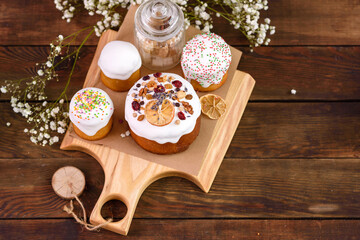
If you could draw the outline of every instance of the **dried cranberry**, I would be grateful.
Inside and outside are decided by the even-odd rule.
[[[161,92],[165,92],[165,90],[164,86],[160,85],[158,85],[157,88],[154,89],[155,94],[156,93]]]
[[[178,116],[180,120],[185,120],[186,118],[184,113],[182,112],[178,112]]]
[[[133,110],[138,111],[140,109],[140,105],[137,101],[133,101],[132,104],[132,106]]]
[[[177,80],[173,81],[172,80],[172,84],[177,88],[180,88],[182,85],[181,81]]]
[[[147,75],[143,77],[144,82],[145,81],[150,79],[150,77],[151,76]]]
[[[159,78],[160,77],[162,73],[160,72],[156,72],[158,73],[153,74],[154,77]]]

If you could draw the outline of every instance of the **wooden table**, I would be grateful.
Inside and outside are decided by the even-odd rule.
[[[244,38],[223,21],[216,19],[214,32],[223,36],[228,43],[243,51],[243,57],[238,68],[251,74],[257,81],[253,94],[210,192],[206,194],[187,180],[173,177],[160,180],[152,184],[144,193],[139,202],[129,234],[127,238],[105,230],[95,233],[86,231],[62,210],[65,201],[55,195],[50,184],[52,175],[57,169],[66,165],[76,166],[86,174],[87,186],[81,198],[89,214],[103,187],[104,175],[98,163],[91,157],[80,152],[59,150],[59,144],[49,147],[42,147],[31,144],[23,130],[26,126],[25,121],[11,110],[8,95],[0,94],[0,107],[2,115],[0,121],[0,239],[152,239],[360,239],[360,21],[360,1],[279,0],[270,2],[270,10],[263,15],[269,16],[277,29],[277,33],[272,39],[271,46],[258,48],[251,54]],[[51,0],[28,1],[22,0],[13,0],[0,3],[0,84],[5,79],[17,79],[36,72],[35,63],[45,61],[49,48],[48,44],[59,34],[66,35],[96,21],[85,14],[70,24],[65,23]],[[92,58],[98,39],[94,37],[82,51],[81,58],[72,82],[69,96],[80,89]],[[103,215],[118,218],[124,215],[125,207],[115,202],[104,206]],[[61,70],[62,82],[48,84],[49,95],[53,100],[64,84],[67,71]],[[291,89],[297,89],[297,95],[290,95]],[[6,128],[6,122],[13,124]]]

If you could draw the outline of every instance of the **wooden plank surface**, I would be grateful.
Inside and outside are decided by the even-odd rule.
[[[120,236],[114,233],[104,230],[95,233],[83,230],[74,220],[64,219],[50,219],[48,220],[10,220],[6,221],[0,220],[0,232],[3,233],[0,239],[12,240],[15,239],[26,239],[30,236],[35,239],[84,239],[88,240],[97,239],[134,239],[151,240],[156,239],[160,240],[165,239],[230,239],[265,240],[269,239],[280,240],[308,240],[319,239],[336,240],[340,239],[345,240],[353,240],[357,239],[360,233],[360,222],[355,220],[316,220],[312,221],[300,220],[227,220],[218,221],[210,219],[208,220],[164,220],[160,219],[152,220],[135,219],[128,236]]]
[[[337,47],[329,46],[327,47],[269,47],[257,48],[252,54],[244,48],[240,48],[244,53],[238,68],[243,71],[250,73],[256,80],[256,86],[250,100],[308,100],[306,101],[315,100],[360,100],[360,46],[348,47]],[[290,95],[291,88],[297,90],[296,95]]]
[[[329,218],[360,218],[360,207],[358,203],[360,196],[360,159],[278,159],[224,159],[209,194],[203,193],[197,186],[185,179],[174,177],[159,180],[148,187],[141,197],[136,210],[134,218],[173,218],[177,219],[196,218],[316,218],[324,217]],[[0,216],[7,219],[22,218],[58,218],[69,217],[61,208],[69,201],[60,199],[53,191],[50,184],[52,175],[58,168],[68,165],[75,166],[84,172],[87,184],[84,192],[80,197],[89,215],[101,192],[104,182],[104,174],[99,164],[89,156],[88,158],[36,159],[0,159],[0,167],[3,172],[0,176]],[[115,203],[103,209],[103,216],[120,218],[126,208],[115,209],[120,205]]]
[[[226,158],[360,158],[360,127],[359,122],[360,102],[355,102],[293,103],[249,103],[245,110],[244,115],[240,123],[226,154]],[[0,119],[1,145],[0,158],[50,158],[79,157],[87,155],[76,151],[61,151],[56,144],[54,147],[42,147],[29,144],[28,136],[23,133],[24,121],[19,115],[14,114],[8,102],[1,102],[2,115]],[[13,124],[9,127],[5,127],[8,121]]]
[[[356,30],[360,24],[360,5],[358,0],[346,0],[342,1],[332,0],[325,1],[301,0],[280,0],[276,1],[269,1],[269,11],[260,13],[265,17],[269,16],[276,27],[277,33],[272,39],[271,45],[352,45],[359,44],[360,32]],[[43,0],[32,0],[26,1],[26,8],[23,0],[14,0],[10,1],[3,1],[0,5],[0,35],[1,33],[0,45],[47,45],[56,37],[60,34],[64,34],[64,36],[87,26],[94,25],[98,18],[89,16],[85,13],[81,15],[69,24],[65,21],[61,19],[62,13],[55,8],[53,1]],[[249,45],[243,36],[224,20],[220,21],[215,16],[214,31],[222,36],[232,45]],[[97,44],[98,39],[94,37],[87,44]]]
[[[359,158],[360,154],[360,123],[359,119],[360,107],[360,102],[339,102],[317,103],[250,103],[245,111],[244,116],[233,139],[228,151],[225,157],[250,158],[354,158]]]
[[[247,72],[256,79],[256,85],[250,100],[262,101],[265,100],[338,100],[360,100],[360,83],[359,79],[360,71],[360,46],[354,46],[352,47],[267,47],[255,49],[254,53],[250,53],[248,49],[243,47],[237,48],[244,52],[238,69]],[[0,85],[6,79],[18,79],[36,74],[35,63],[42,62],[46,59],[49,48],[44,46],[32,46],[0,47]],[[75,92],[81,88],[95,51],[95,47],[84,47],[73,77],[68,94],[71,97]],[[58,89],[64,86],[66,81],[68,71],[63,70],[58,72],[60,73],[61,82],[51,82],[46,89],[50,99],[56,99],[59,93]],[[0,99],[5,100],[9,100],[9,95],[0,94]],[[289,91],[293,88],[297,90],[297,95],[291,95]]]
[[[154,183],[144,193],[140,201],[127,239],[359,239],[360,219],[359,190],[360,132],[359,118],[360,108],[360,30],[360,0],[329,1],[295,0],[269,1],[270,10],[261,16],[270,17],[277,30],[270,47],[257,48],[250,54],[243,36],[224,21],[215,18],[214,31],[244,52],[238,69],[250,73],[257,81],[250,103],[247,107],[244,115],[209,194],[202,193],[194,184],[182,178],[167,178]],[[92,158],[83,153],[74,151],[66,152],[58,150],[59,146],[43,147],[32,145],[22,131],[26,125],[20,117],[13,113],[9,105],[9,97],[1,94],[0,145],[0,239],[24,239],[30,237],[38,239],[74,239],[123,238],[119,235],[104,230],[99,233],[91,233],[84,230],[64,213],[61,208],[65,202],[54,194],[50,185],[51,177],[57,168],[67,165],[74,165],[84,171],[87,178],[87,187],[81,197],[89,214],[102,189],[104,176],[99,164]],[[6,79],[16,79],[36,72],[34,64],[46,60],[49,43],[60,34],[66,35],[97,21],[85,13],[70,24],[61,19],[61,13],[55,9],[53,1],[43,0],[35,1],[14,0],[1,2],[0,8],[0,84]],[[70,87],[69,96],[81,88],[98,40],[95,36],[86,44]],[[126,210],[122,205],[112,203],[104,207],[102,215],[121,218]],[[67,71],[60,70],[61,83],[50,83],[47,89],[52,100],[56,97],[58,89],[64,84]],[[297,90],[296,96],[288,92],[293,88]],[[11,127],[4,126],[8,121],[12,123]]]

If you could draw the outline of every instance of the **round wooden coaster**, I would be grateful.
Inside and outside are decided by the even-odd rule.
[[[85,177],[83,173],[77,168],[72,166],[66,166],[57,170],[54,174],[52,178],[52,185],[53,189],[57,195],[65,199],[72,199],[76,197],[74,196],[80,196],[83,191],[85,187]]]

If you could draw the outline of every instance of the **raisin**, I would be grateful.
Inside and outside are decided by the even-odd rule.
[[[178,112],[178,116],[180,120],[185,120],[186,118],[184,113],[182,112]]]
[[[155,93],[161,92],[165,92],[165,90],[164,86],[160,85],[158,85],[154,90]]]
[[[150,79],[150,77],[151,76],[147,75],[143,77],[144,82],[145,81]]]
[[[138,111],[140,109],[140,105],[137,101],[133,101],[132,103],[132,107],[134,111]]]
[[[161,76],[162,73],[160,72],[158,72],[152,75],[157,78]]]
[[[183,87],[182,86],[182,85],[181,81],[177,80],[173,81],[172,84],[177,88]]]

